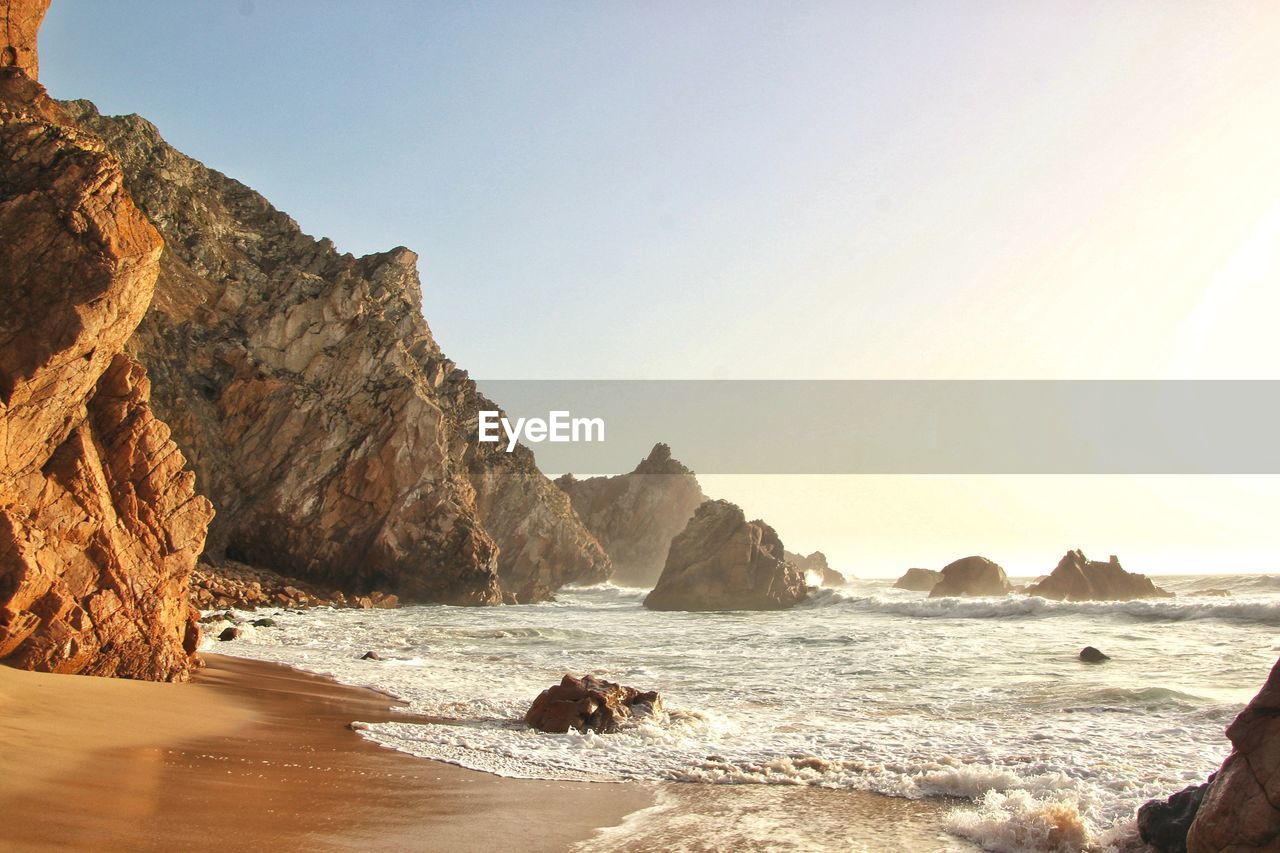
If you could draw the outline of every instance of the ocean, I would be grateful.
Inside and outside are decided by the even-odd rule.
[[[636,846],[697,849],[768,847],[775,849],[1113,849],[1133,833],[1133,815],[1140,804],[1204,780],[1229,752],[1223,729],[1257,690],[1280,652],[1280,576],[1204,576],[1154,578],[1177,598],[1119,603],[1062,603],[1027,597],[940,599],[891,588],[891,580],[851,581],[847,588],[821,590],[806,604],[785,612],[669,613],[643,610],[644,590],[604,586],[563,589],[554,603],[488,608],[421,606],[389,610],[264,611],[277,625],[251,629],[234,643],[206,642],[206,650],[277,662],[392,694],[435,722],[361,725],[362,735],[394,749],[504,776],[591,781],[646,780],[657,784],[660,804],[632,817],[619,833]],[[567,673],[591,673],[664,695],[665,711],[611,734],[545,734],[525,728],[521,716],[535,697]],[[887,809],[883,826],[846,831],[830,791],[866,800],[865,791],[899,798],[901,809]],[[1076,656],[1088,644],[1113,658],[1102,664],[1083,664]],[[706,796],[709,786],[738,786],[732,796]],[[374,650],[383,661],[359,659]]]

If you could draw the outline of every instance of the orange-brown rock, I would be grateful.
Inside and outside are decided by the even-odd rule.
[[[22,71],[32,80],[38,79],[38,62],[37,37],[39,28],[51,0],[0,0],[0,39],[4,39],[0,51],[0,68],[13,67]]]
[[[598,539],[613,563],[614,579],[618,584],[652,587],[662,572],[672,539],[684,529],[694,512],[706,499],[693,472],[672,457],[669,446],[659,442],[631,473],[614,476],[579,479],[568,473],[554,482],[568,494],[574,508],[586,526]]]
[[[164,425],[151,413],[146,371],[121,351],[148,307],[157,273],[162,240],[125,192],[120,166],[97,138],[61,120],[62,114],[23,69],[34,68],[34,40],[29,55],[19,52],[17,66],[0,70],[0,329],[0,657],[31,669],[172,680],[186,677],[200,636],[187,596],[188,578],[205,538],[212,509],[194,492],[194,478]],[[29,22],[37,23],[46,3],[8,3],[10,45]]]
[[[1226,734],[1234,747],[1205,792],[1187,838],[1187,849],[1192,853],[1221,853],[1225,851],[1272,851],[1280,849],[1280,663],[1278,659],[1261,690],[1228,728]]]
[[[621,721],[637,715],[646,714],[662,709],[661,698],[656,691],[641,691],[589,675],[579,679],[566,673],[560,683],[542,691],[525,714],[525,722],[532,727],[548,733],[565,733],[571,728],[584,732],[589,730],[604,733],[611,733],[617,730]]]
[[[772,527],[760,520],[748,522],[739,507],[727,501],[710,499],[700,506],[684,530],[672,540],[666,564],[656,586],[644,600],[644,607],[659,610],[775,610],[788,608],[806,599],[808,591],[803,574],[786,560],[783,544]]]

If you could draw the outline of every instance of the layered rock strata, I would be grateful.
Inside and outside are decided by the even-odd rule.
[[[1068,601],[1103,600],[1114,601],[1171,596],[1168,592],[1158,587],[1144,575],[1129,572],[1123,569],[1117,557],[1113,555],[1108,562],[1089,561],[1079,549],[1067,552],[1050,575],[1027,588],[1026,593],[1033,596]]]
[[[360,595],[382,588],[409,600],[477,604],[541,600],[564,583],[601,581],[610,575],[609,557],[577,518],[567,498],[541,475],[526,447],[511,454],[476,441],[476,412],[496,406],[481,396],[468,376],[443,355],[421,313],[422,297],[414,253],[403,247],[359,258],[337,252],[329,240],[314,240],[253,190],[186,157],[164,142],[153,125],[135,116],[104,118],[86,101],[65,105],[82,125],[101,135],[124,165],[128,187],[166,238],[155,302],[130,346],[154,375],[156,407],[168,421],[218,511],[208,542],[211,559],[226,557]]]
[[[13,2],[4,4],[5,68],[0,69],[0,297],[6,306],[0,317],[0,658],[30,669],[164,680],[184,679],[195,661],[199,630],[187,598],[189,575],[202,548],[211,514],[210,504],[194,492],[194,477],[166,427],[150,410],[148,377],[140,364],[121,351],[149,305],[158,269],[162,240],[126,193],[120,165],[99,139],[74,126],[31,76],[38,66],[34,35],[48,2]]]
[[[579,480],[569,473],[554,481],[569,497],[575,510],[609,555],[613,565],[615,583],[652,588],[662,571],[672,539],[684,529],[694,512],[706,499],[694,474],[671,455],[669,446],[659,442],[631,473],[609,477],[596,477]]]
[[[672,540],[665,566],[656,586],[644,600],[644,606],[656,610],[774,610],[787,608],[807,599],[808,593],[803,573],[785,560],[784,546],[772,527],[760,520],[748,522],[740,508],[730,502],[719,500],[703,502],[683,531]]]

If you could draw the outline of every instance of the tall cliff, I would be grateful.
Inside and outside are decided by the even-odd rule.
[[[193,473],[148,404],[149,384],[143,367],[122,351],[148,308],[158,270],[162,241],[126,193],[120,166],[100,140],[76,127],[33,78],[38,66],[35,37],[48,0],[11,0],[5,3],[0,91],[0,377],[0,657],[31,669],[174,680],[187,676],[200,633],[187,599],[188,580],[211,518],[210,503],[195,494]]]
[[[659,442],[631,473],[608,477],[596,477],[579,480],[569,473],[559,478],[555,483],[568,494],[575,508],[589,530],[599,539],[613,562],[615,579],[622,584],[652,587],[662,573],[672,539],[683,530],[698,508],[706,499],[694,474],[672,456],[669,446]]]
[[[101,136],[122,162],[131,194],[166,239],[154,305],[129,346],[153,375],[155,402],[218,511],[210,533],[209,552],[356,592],[384,589],[411,600],[480,604],[543,599],[564,583],[600,581],[611,574],[608,557],[559,491],[538,471],[527,448],[512,454],[476,442],[476,410],[497,407],[479,395],[472,380],[441,353],[422,314],[415,255],[404,247],[359,258],[339,253],[328,240],[314,240],[257,193],[171,148],[151,124],[136,116],[103,117],[86,101],[65,104],[81,125]]]

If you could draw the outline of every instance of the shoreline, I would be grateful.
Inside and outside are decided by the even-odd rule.
[[[350,723],[416,719],[396,712],[391,697],[281,665],[206,653],[207,666],[185,685],[27,672],[0,665],[0,813],[6,814],[2,849],[224,849],[229,842],[246,849],[467,849],[478,845],[562,851],[656,802],[654,791],[639,783],[603,784],[510,779],[416,757],[382,747],[346,727]]]

